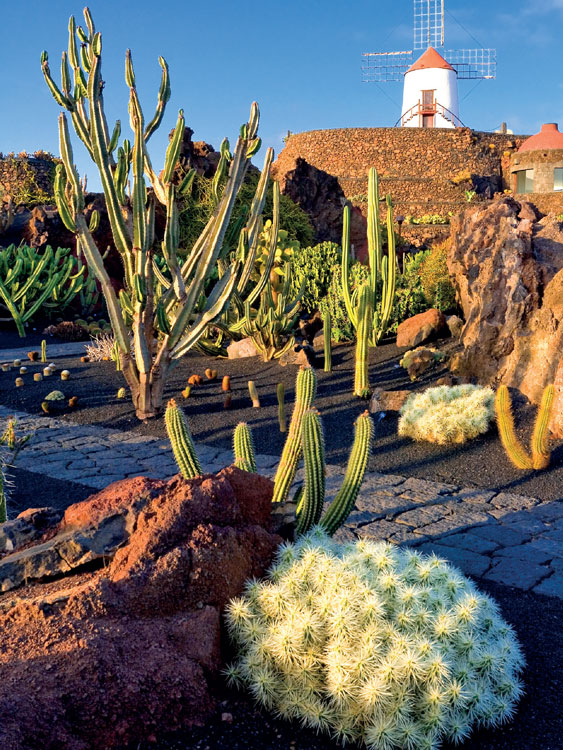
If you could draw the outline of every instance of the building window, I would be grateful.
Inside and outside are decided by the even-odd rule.
[[[516,172],[517,179],[516,182],[516,193],[532,193],[534,189],[534,169],[528,169],[526,170],[521,170]]]
[[[563,191],[563,167],[555,167],[554,170],[554,184],[553,191]]]

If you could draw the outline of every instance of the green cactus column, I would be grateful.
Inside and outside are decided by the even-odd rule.
[[[168,403],[165,415],[165,422],[167,431],[176,461],[182,475],[186,479],[190,479],[202,475],[202,468],[196,453],[194,443],[182,409],[178,407],[175,400],[171,399]]]
[[[544,390],[542,397],[535,424],[531,444],[533,469],[538,470],[545,469],[549,464],[551,455],[551,451],[549,445],[549,435],[548,426],[550,422],[555,390],[553,385],[548,385]]]
[[[304,413],[311,408],[316,394],[316,375],[313,368],[307,366],[301,368],[296,379],[296,399],[288,433],[274,480],[273,502],[282,502],[286,500],[291,485],[295,476],[302,449],[302,426]]]
[[[325,460],[324,439],[321,421],[317,411],[312,409],[305,412],[303,416],[302,437],[305,472],[305,482],[303,492],[298,507],[296,531],[298,535],[306,533],[313,526],[318,523],[322,514],[325,492]]]
[[[330,311],[326,310],[323,316],[324,353],[324,372],[332,372],[332,358],[331,335],[332,324]]]
[[[246,423],[242,422],[236,426],[233,437],[233,446],[235,462],[235,466],[250,473],[256,473],[257,469],[255,459],[255,454],[252,436],[250,429]]]
[[[333,535],[346,520],[353,508],[363,480],[371,451],[374,429],[373,421],[367,410],[356,420],[354,441],[351,451],[345,476],[341,487],[331,503],[327,511],[320,521],[320,525],[326,530],[329,535]]]
[[[369,345],[373,316],[373,294],[369,285],[365,284],[361,288],[359,293],[357,338],[355,360],[355,374],[354,395],[363,398],[369,398],[370,393],[369,380]]]

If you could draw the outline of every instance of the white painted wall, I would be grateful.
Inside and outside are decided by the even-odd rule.
[[[455,71],[441,68],[424,68],[405,73],[404,82],[402,115],[408,112],[413,106],[422,101],[422,90],[435,90],[434,100],[451,111],[459,119],[459,109],[457,75]],[[435,117],[435,127],[442,128],[455,128],[454,124],[437,113]],[[420,127],[420,117],[416,115],[403,125],[407,127]]]

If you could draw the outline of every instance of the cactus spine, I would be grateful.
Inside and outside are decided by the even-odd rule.
[[[331,335],[331,330],[332,324],[330,311],[326,310],[323,316],[324,351],[324,372],[332,372],[332,358]]]
[[[316,375],[313,368],[308,366],[300,368],[296,380],[296,393],[295,402],[288,433],[274,480],[273,502],[282,502],[286,500],[291,485],[295,476],[302,449],[302,426],[304,413],[311,408],[316,394]]]
[[[365,284],[360,288],[359,295],[359,301],[357,313],[358,322],[355,361],[355,374],[354,395],[363,398],[368,398],[370,394],[369,379],[369,344],[373,315],[373,294],[369,285]]]
[[[192,437],[183,412],[177,405],[175,399],[170,399],[165,413],[165,419],[166,427],[176,461],[182,475],[186,479],[191,479],[202,474],[202,468],[196,453]]]
[[[279,426],[280,432],[285,433],[286,431],[285,401],[285,389],[283,383],[279,383],[277,387],[278,413]]]
[[[312,526],[318,523],[322,513],[325,494],[325,460],[324,439],[321,421],[317,411],[312,409],[305,412],[303,416],[302,440],[305,471],[305,483],[298,507],[296,533],[300,535],[310,530]]]
[[[43,363],[47,362],[47,347],[46,340],[42,340],[41,343],[41,362]]]
[[[546,468],[549,464],[550,456],[548,430],[554,396],[554,385],[548,385],[544,390],[537,416],[531,441],[531,457],[517,437],[515,431],[509,391],[505,384],[498,387],[495,402],[495,407],[500,438],[507,455],[516,468],[526,470],[533,469],[538,470]]]
[[[255,454],[252,436],[250,429],[246,423],[242,422],[236,426],[233,438],[233,442],[235,465],[242,470],[252,473],[256,473],[257,469],[255,459]]]
[[[373,421],[367,410],[356,420],[354,441],[349,458],[346,473],[341,487],[331,503],[327,511],[320,521],[320,525],[332,536],[345,521],[353,508],[362,483],[367,466],[372,444],[374,429]]]

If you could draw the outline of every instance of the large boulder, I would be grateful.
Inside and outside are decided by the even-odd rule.
[[[240,593],[247,578],[263,575],[281,538],[269,532],[272,484],[268,479],[231,467],[188,482],[178,476],[168,481],[141,478],[119,481],[87,500],[68,509],[63,519],[43,510],[21,518],[5,537],[11,541],[2,562],[65,537],[92,538],[110,524],[117,524],[121,540],[108,539],[104,554],[58,572],[57,577],[31,582],[0,595],[0,625],[4,637],[0,661],[0,736],[3,750],[116,748],[137,745],[161,733],[203,722],[215,708],[213,688],[221,663],[220,613],[229,599]],[[96,552],[103,552],[101,540]]]
[[[559,405],[554,411],[552,430],[557,436],[563,436],[563,381],[561,360],[563,349],[563,226],[552,216],[537,220],[539,214],[527,204],[520,203],[511,197],[505,197],[484,208],[466,210],[452,220],[451,247],[448,257],[448,269],[456,287],[466,322],[461,339],[464,349],[456,359],[456,372],[462,375],[475,377],[483,384],[504,383],[519,390],[534,403],[539,403],[544,386],[554,382],[559,369]]]
[[[412,347],[417,346],[434,337],[443,329],[446,323],[446,317],[442,312],[433,308],[404,320],[397,328],[397,347]]]

